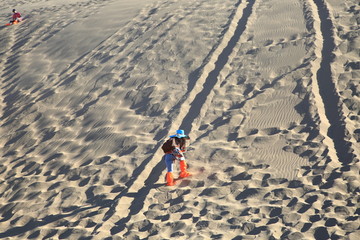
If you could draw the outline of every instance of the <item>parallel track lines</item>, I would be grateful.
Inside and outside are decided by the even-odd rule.
[[[202,75],[196,80],[196,84],[181,105],[179,113],[171,124],[170,133],[180,126],[187,130],[191,129],[193,122],[200,112],[201,107],[205,102],[211,91],[216,84],[218,76],[228,61],[229,57],[240,38],[246,27],[247,21],[252,12],[252,8],[255,2],[254,0],[249,0],[246,2],[241,1],[232,19],[228,29],[217,48],[213,53],[208,62],[203,68]],[[162,158],[162,151],[158,143],[157,150],[148,162],[146,166],[147,171],[144,170],[118,198],[112,207],[112,212],[110,217],[106,219],[107,223],[94,230],[94,235],[97,232],[109,230],[111,223],[116,225],[110,229],[112,235],[117,234],[122,234],[126,229],[126,224],[130,219],[134,217],[143,209],[144,201],[150,191],[152,186],[158,179],[160,169],[158,160]],[[154,170],[156,173],[156,179],[153,178]]]
[[[350,163],[356,157],[353,153],[353,150],[350,142],[346,140],[348,137],[342,109],[342,105],[335,83],[334,83],[331,65],[334,60],[335,41],[334,39],[333,24],[331,20],[329,11],[324,0],[314,0],[309,2],[313,12],[314,22],[314,26],[316,37],[315,45],[322,50],[320,51],[315,51],[317,58],[313,63],[313,70],[317,73],[313,77],[314,82],[313,89],[315,96],[320,96],[321,98],[315,99],[318,109],[321,122],[320,125],[320,131],[325,138],[324,142],[329,146],[329,155],[332,159],[345,165]]]

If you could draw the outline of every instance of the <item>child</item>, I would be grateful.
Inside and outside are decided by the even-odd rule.
[[[172,186],[176,183],[174,183],[173,170],[173,164],[175,160],[179,160],[180,168],[180,173],[179,178],[182,178],[190,176],[190,174],[187,170],[187,166],[183,152],[184,153],[186,150],[186,141],[190,140],[189,136],[188,136],[184,134],[184,130],[177,130],[175,135],[171,135],[168,140],[164,143],[163,148],[165,155],[164,157],[166,165],[167,170],[166,179],[166,185],[168,186]]]
[[[14,9],[13,10],[12,21],[11,19],[10,23],[18,22],[22,21],[21,14]]]

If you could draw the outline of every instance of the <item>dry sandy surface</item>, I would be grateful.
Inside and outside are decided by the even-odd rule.
[[[0,99],[0,239],[291,239],[360,239],[360,181],[359,177],[360,107],[360,6],[358,0],[65,0],[36,0],[18,1],[2,0],[0,10]],[[191,136],[191,144],[186,156],[193,176],[179,181],[172,188],[164,185],[165,165],[162,159],[161,144],[180,127]],[[14,7],[26,17],[21,24],[5,27]]]

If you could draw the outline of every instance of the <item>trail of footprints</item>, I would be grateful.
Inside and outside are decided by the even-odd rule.
[[[289,145],[284,147],[284,151],[290,151],[315,161],[313,165],[305,167],[301,170],[301,177],[297,180],[275,179],[267,171],[268,165],[253,165],[249,163],[240,163],[236,166],[220,168],[218,174],[205,172],[206,180],[198,180],[184,181],[182,187],[174,190],[162,189],[155,189],[148,196],[149,207],[143,211],[147,220],[133,221],[127,227],[126,238],[160,236],[164,238],[177,237],[184,237],[183,232],[197,232],[205,238],[227,238],[217,233],[217,229],[225,229],[230,232],[234,231],[233,240],[239,234],[253,236],[262,235],[268,237],[297,239],[316,236],[327,236],[337,238],[337,232],[347,234],[359,228],[358,220],[359,210],[356,204],[359,200],[358,178],[352,176],[360,171],[356,165],[339,168],[332,168],[319,142],[310,141],[294,140],[294,135],[301,135],[308,126],[291,126],[287,129],[272,128],[248,130],[247,137],[279,135],[288,139]],[[69,238],[92,239],[89,234],[98,223],[95,216],[104,215],[103,206],[107,206],[126,186],[122,184],[115,184],[119,180],[125,183],[128,179],[126,167],[117,169],[109,176],[97,175],[99,166],[106,168],[115,159],[108,155],[93,159],[89,157],[79,164],[79,169],[73,169],[61,160],[67,156],[61,153],[54,154],[44,160],[48,164],[46,172],[36,161],[25,160],[26,154],[33,152],[30,147],[27,153],[10,149],[5,155],[9,159],[6,165],[0,165],[0,173],[7,173],[2,180],[2,196],[9,194],[9,203],[1,206],[2,221],[11,220],[7,231],[2,229],[2,237],[11,236],[11,229],[20,228],[17,237],[35,239],[41,235],[47,238],[57,236],[61,239]],[[56,206],[61,199],[65,199],[61,206],[63,212],[52,216],[51,210],[40,213],[37,220],[17,212],[24,208],[27,200],[37,199],[41,202],[47,202],[46,207]],[[266,42],[263,46],[272,52],[287,44],[295,44],[304,39],[295,37],[288,42]],[[348,75],[356,76],[356,64],[348,63],[347,68],[350,71],[339,77],[340,81],[348,80]],[[28,196],[20,189],[26,187],[35,188],[45,185],[46,193],[33,191]],[[20,133],[9,140],[7,145],[11,145],[26,135],[20,131],[27,126],[18,127]],[[243,95],[253,96],[257,91],[255,87],[248,85]],[[87,199],[88,205],[80,208],[75,212],[81,198]],[[357,87],[352,80],[350,88],[352,96],[357,94]],[[50,139],[54,131],[50,129],[43,133],[45,139]],[[347,106],[351,111],[356,111],[350,97]],[[104,56],[99,58],[106,62],[111,56]],[[76,187],[86,188],[84,192],[76,191]],[[355,121],[357,114],[352,114],[350,118]],[[349,90],[340,93],[348,97]],[[10,116],[14,113],[9,109],[6,115]],[[34,111],[33,121],[39,118]],[[276,223],[280,223],[280,227],[275,229]],[[12,189],[6,186],[17,186]],[[331,188],[335,191],[324,191]],[[189,196],[197,196],[194,200]],[[354,137],[358,133],[354,130]],[[16,177],[18,173],[23,177]],[[109,191],[109,195],[103,194]],[[257,203],[255,208],[253,202]],[[39,209],[44,207],[39,205]],[[331,216],[336,214],[336,218]],[[286,208],[281,207],[285,204]]]

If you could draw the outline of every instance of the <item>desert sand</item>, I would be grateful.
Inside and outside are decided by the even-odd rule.
[[[3,0],[0,9],[0,118],[0,239],[242,239],[360,239],[360,181],[359,177],[360,135],[360,5],[358,0],[64,0],[39,0],[17,1]],[[178,129],[183,129],[192,139],[186,156],[192,176],[178,181],[174,187],[165,186],[165,166],[161,144]],[[4,27],[10,19],[14,7],[25,17],[23,23]],[[175,176],[180,171],[176,162]]]

